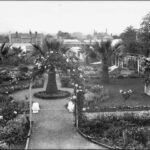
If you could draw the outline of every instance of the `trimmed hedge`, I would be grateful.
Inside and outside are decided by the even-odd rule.
[[[45,99],[55,99],[64,98],[70,96],[70,93],[68,91],[64,91],[58,90],[58,92],[54,94],[49,94],[45,92],[47,91],[41,91],[34,94],[35,97]]]

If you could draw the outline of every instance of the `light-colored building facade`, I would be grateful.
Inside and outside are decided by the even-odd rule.
[[[43,37],[44,37],[42,33],[36,33],[38,32],[32,33],[33,32],[25,33],[21,33],[15,32],[17,33],[9,33],[9,43],[13,44],[14,43],[27,43],[36,44],[40,44],[41,45],[43,41]]]

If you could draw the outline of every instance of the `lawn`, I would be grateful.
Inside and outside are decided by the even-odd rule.
[[[104,90],[108,95],[109,99],[108,97],[105,101],[98,101],[94,103],[97,108],[106,107],[126,106],[150,106],[150,96],[148,96],[145,94],[144,93],[144,89],[143,78],[123,78],[121,79],[110,79],[110,84],[103,84]],[[130,98],[125,101],[124,100],[122,96],[122,94],[120,94],[120,90],[129,90],[130,88],[133,92],[130,97]],[[92,88],[97,83],[98,85],[99,81],[98,79],[93,79],[95,80],[90,80],[88,83],[88,89],[89,91],[91,86]],[[91,102],[92,104],[92,99]]]

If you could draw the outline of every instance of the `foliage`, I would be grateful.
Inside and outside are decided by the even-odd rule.
[[[145,59],[145,61],[144,66],[145,64],[144,70],[145,68],[144,75],[144,82],[147,86],[148,85],[150,84],[150,60],[149,59]]]
[[[70,77],[68,76],[62,76],[61,79],[61,83],[62,87],[72,87],[72,86],[70,82]]]
[[[3,107],[1,113],[3,117],[3,118],[7,123],[7,121],[12,119],[16,117],[17,116],[17,112],[15,108],[15,104],[16,106],[15,102],[14,104],[10,103],[6,103]]]
[[[11,96],[3,95],[5,94],[0,94],[0,102],[1,106],[5,105],[6,103],[10,103],[13,98]]]
[[[102,93],[104,87],[99,85],[100,84],[96,85],[95,85],[91,87],[90,91],[97,94],[100,93]]]
[[[116,116],[102,116],[98,118],[91,120],[84,120],[81,125],[80,127],[81,131],[88,135],[96,140],[101,141],[107,141],[107,144],[111,146],[117,146],[128,149],[129,147],[133,149],[134,148],[137,146],[140,147],[141,144],[144,147],[142,148],[146,148],[147,142],[149,141],[150,135],[147,126],[149,126],[150,123],[148,118],[141,118],[137,118],[133,115],[132,114],[125,117],[121,116],[120,117]],[[103,139],[107,139],[108,140],[103,140]],[[141,119],[142,119],[142,123],[141,120]]]
[[[44,91],[41,91],[34,94],[35,97],[45,99],[57,99],[60,98],[58,99],[63,98],[70,96],[70,93],[68,91],[64,91],[58,90],[57,93],[49,94]]]
[[[109,92],[106,90],[105,90],[103,86],[97,85],[93,85],[95,86],[90,87],[89,91],[92,92],[86,99],[85,97],[86,100],[89,99],[91,100],[87,102],[88,107],[93,108],[94,108],[100,105],[101,103],[106,101],[109,100],[110,96]]]
[[[46,89],[47,94],[52,94],[57,93],[58,89],[57,90],[56,79],[56,74],[55,69],[60,69],[66,72],[69,67],[69,63],[67,62],[67,58],[64,53],[63,55],[64,48],[63,44],[59,41],[57,39],[53,39],[45,38],[43,47],[41,47],[38,45],[33,45],[36,53],[34,53],[36,57],[35,62],[34,62],[36,66],[35,67],[33,73],[31,72],[32,75],[31,75],[34,80],[36,76],[45,72],[45,70],[48,70],[48,83]]]
[[[70,33],[66,32],[58,31],[57,36],[58,38],[67,39],[74,39],[74,37],[72,37]]]
[[[137,42],[137,33],[136,29],[133,28],[133,26],[130,26],[126,28],[125,31],[119,36],[122,38],[124,46],[125,46],[125,51],[129,53],[137,53],[135,54],[141,53],[142,48],[139,42]]]
[[[19,114],[23,114],[24,112],[28,112],[29,110],[29,102],[25,101],[14,101],[14,98],[11,96],[3,95],[0,97],[2,109],[0,114],[3,116],[3,120],[6,122],[8,122],[8,121],[13,119]]]
[[[7,44],[9,41],[9,37],[6,35],[2,35],[1,33],[0,38],[0,43],[6,42]]]
[[[19,47],[20,48],[12,47],[12,49],[10,43],[9,45],[5,43],[4,42],[0,48],[0,54],[1,64],[4,65],[9,65],[14,66],[19,65],[20,61],[21,63],[21,58],[19,56],[22,51],[23,50]]]
[[[102,44],[97,43],[94,45],[94,49],[97,54],[101,56],[102,62],[102,82],[105,83],[109,83],[109,78],[108,69],[110,61],[110,56],[112,55],[113,51],[111,44],[111,41],[108,41],[104,42],[100,43]]]
[[[129,90],[120,90],[120,94],[122,94],[122,96],[125,101],[130,98],[130,97],[133,92],[130,88]]]
[[[79,125],[80,125],[83,119],[83,110],[84,96],[84,92],[82,90],[78,90],[80,91],[77,91],[77,96],[76,105],[77,109],[76,107],[78,115],[78,119]]]
[[[28,130],[27,126],[28,122],[23,122],[19,120],[11,120],[11,122],[10,120],[4,128],[2,132],[1,137],[8,145],[20,144],[22,141],[23,143],[26,138]]]
[[[150,13],[146,14],[144,18],[143,17],[142,21],[139,34],[138,36],[139,40],[141,43],[142,44],[144,53],[146,57],[148,57],[150,53],[150,47],[149,49],[150,45]]]

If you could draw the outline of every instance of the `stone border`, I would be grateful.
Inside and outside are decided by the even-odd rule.
[[[79,134],[88,140],[100,146],[102,146],[109,149],[116,150],[114,149],[122,150],[122,148],[118,147],[119,146],[113,147],[112,147],[108,145],[104,144],[93,139],[92,138],[92,137],[85,134],[78,128],[76,128]]]
[[[44,92],[43,93],[46,91],[41,91],[34,93],[34,96],[37,98],[46,99],[44,100],[58,99],[69,97],[71,94],[71,93],[67,91],[59,90],[60,91],[66,94],[62,95],[64,96],[57,95],[51,96],[53,95],[49,96],[51,95],[47,96],[40,95],[40,93]]]
[[[27,136],[26,144],[24,150],[28,150],[30,139],[31,134],[31,130],[30,128]]]

